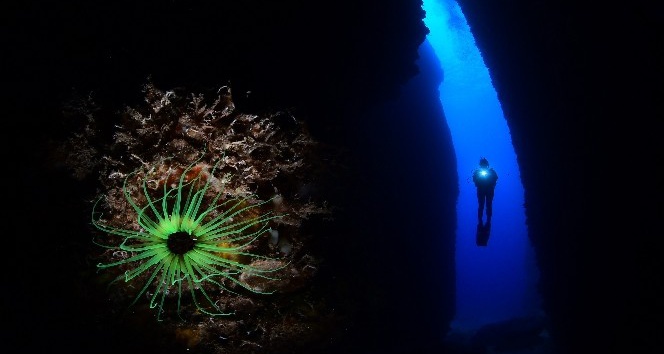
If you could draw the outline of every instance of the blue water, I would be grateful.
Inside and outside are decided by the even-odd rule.
[[[535,315],[540,313],[540,299],[536,290],[538,274],[534,258],[534,252],[529,242],[524,209],[524,193],[520,178],[519,168],[512,144],[509,130],[487,68],[476,45],[470,29],[459,6],[452,0],[424,0],[425,22],[430,31],[427,40],[432,47],[442,66],[444,78],[440,86],[440,99],[451,134],[457,159],[459,183],[459,195],[457,203],[456,260],[456,312],[452,330],[474,330],[486,324],[518,317]],[[492,225],[487,246],[476,246],[477,209],[477,200],[471,178],[472,170],[477,167],[480,157],[486,157],[500,177],[495,191]]]

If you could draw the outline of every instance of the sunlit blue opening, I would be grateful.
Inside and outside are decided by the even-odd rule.
[[[487,324],[519,317],[540,314],[540,300],[536,290],[538,273],[534,260],[534,254],[528,239],[524,206],[524,194],[515,153],[511,141],[510,133],[488,71],[484,63],[462,11],[454,0],[424,0],[425,22],[430,31],[427,40],[441,63],[444,77],[440,90],[440,99],[451,134],[456,155],[460,185],[457,206],[458,223],[456,238],[456,311],[452,330],[473,330]],[[487,158],[491,167],[495,169],[499,176],[493,204],[493,214],[489,238],[486,246],[478,246],[476,242],[478,204],[475,187],[472,181],[472,171],[477,168],[481,157]]]

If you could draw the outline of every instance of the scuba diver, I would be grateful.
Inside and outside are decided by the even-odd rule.
[[[479,161],[479,167],[473,171],[473,181],[477,189],[478,207],[478,223],[482,224],[482,218],[485,206],[486,205],[487,224],[490,224],[492,215],[492,203],[494,195],[494,190],[498,179],[498,175],[494,169],[489,167],[489,161],[483,157]]]

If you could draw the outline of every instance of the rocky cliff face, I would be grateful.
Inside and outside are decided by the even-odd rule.
[[[649,250],[656,229],[651,223],[657,220],[649,197],[654,191],[639,187],[642,171],[657,155],[652,134],[655,124],[652,118],[661,112],[661,105],[655,94],[661,73],[661,13],[640,5],[612,8],[573,2],[539,1],[503,1],[481,2],[460,0],[461,5],[489,68],[511,130],[526,192],[526,209],[530,236],[537,250],[545,308],[552,320],[555,334],[563,352],[570,353],[591,350],[618,350],[651,352],[654,348],[654,324],[650,312],[658,280],[653,270],[656,258]]]
[[[51,247],[32,247],[41,264],[57,264],[53,276],[40,280],[38,288],[31,280],[44,270],[36,263],[26,262],[16,253],[25,276],[18,275],[19,291],[9,295],[13,302],[30,304],[42,301],[41,307],[27,305],[11,317],[30,347],[74,347],[82,351],[113,352],[118,350],[164,352],[188,349],[202,352],[364,352],[426,348],[443,336],[452,306],[442,284],[453,284],[452,256],[439,263],[432,228],[442,226],[450,237],[442,243],[451,255],[453,238],[454,166],[447,173],[427,171],[426,160],[418,166],[427,173],[427,184],[416,174],[403,174],[426,146],[395,148],[414,113],[400,115],[402,121],[387,122],[373,107],[398,96],[404,84],[417,73],[417,50],[427,34],[420,3],[408,1],[341,1],[324,5],[300,1],[262,1],[240,2],[180,1],[117,2],[113,4],[53,4],[33,0],[13,9],[10,24],[16,36],[10,39],[11,127],[17,126],[12,151],[28,151],[26,173],[16,198],[23,211],[19,220],[33,224],[35,235],[76,235],[62,238],[55,253]],[[238,318],[216,323],[194,320],[195,311],[185,315],[185,323],[169,320],[143,330],[144,305],[125,318],[126,295],[134,292],[129,284],[106,294],[103,278],[94,274],[101,250],[95,249],[90,221],[92,200],[112,189],[112,176],[121,176],[141,164],[150,172],[159,158],[191,150],[191,146],[209,150],[238,148],[238,156],[228,153],[225,164],[239,174],[238,183],[252,193],[285,193],[324,213],[288,212],[301,220],[293,230],[310,241],[262,241],[263,249],[291,254],[303,268],[302,277],[286,277],[298,285],[282,300],[239,297],[235,305],[254,320]],[[448,222],[437,220],[423,189],[449,187],[448,199],[431,201],[444,205]],[[276,164],[266,141],[316,142],[295,154],[290,142]],[[141,231],[130,220],[131,209],[111,208],[128,212],[116,226]],[[30,321],[45,307],[50,310],[40,323]],[[275,311],[262,313],[261,300]],[[40,297],[42,287],[51,289],[48,298]],[[305,154],[312,160],[298,166]],[[82,342],[77,337],[81,331],[88,333]],[[39,224],[30,218],[41,215]],[[108,257],[124,257],[121,252]]]

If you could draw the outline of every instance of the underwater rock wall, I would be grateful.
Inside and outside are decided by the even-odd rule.
[[[535,248],[541,275],[540,288],[544,301],[544,309],[551,320],[553,337],[560,353],[582,353],[590,351],[656,352],[661,348],[651,312],[655,305],[661,276],[655,273],[662,261],[653,251],[658,217],[653,213],[657,209],[643,185],[643,165],[662,157],[656,144],[654,116],[662,111],[658,96],[662,73],[661,34],[662,14],[651,5],[642,3],[618,7],[598,5],[592,2],[528,1],[459,1],[491,75],[511,131],[525,190],[527,220],[530,237]]]
[[[10,277],[18,286],[7,297],[15,305],[9,316],[19,343],[34,350],[65,348],[74,352],[176,352],[188,348],[203,353],[247,350],[273,352],[364,353],[369,349],[386,353],[429,349],[445,330],[445,318],[451,318],[453,296],[451,270],[439,265],[453,258],[453,224],[454,194],[432,201],[426,190],[454,190],[453,179],[443,189],[432,176],[421,180],[415,171],[430,164],[422,155],[427,147],[404,145],[393,154],[405,132],[398,128],[424,116],[420,112],[404,107],[386,124],[386,114],[376,114],[373,105],[400,97],[403,86],[418,73],[417,50],[427,34],[419,1],[343,1],[322,5],[298,0],[237,2],[165,1],[59,4],[34,0],[24,2],[9,10],[11,31],[7,85],[12,93],[5,130],[12,133],[11,164],[25,168],[10,194],[20,212],[13,233],[30,237],[17,239],[17,247],[29,247],[30,260],[15,252],[8,259],[22,267]],[[160,160],[177,156],[174,172],[186,165],[206,146],[213,148],[203,162],[210,167],[224,150],[227,154],[226,167],[236,178],[227,186],[256,194],[265,201],[279,191],[289,204],[291,245],[271,245],[269,234],[260,248],[273,256],[286,249],[303,275],[295,279],[285,296],[274,302],[241,296],[231,307],[247,315],[248,320],[231,319],[203,324],[195,315],[192,322],[155,322],[154,311],[124,306],[133,299],[117,283],[106,289],[110,275],[98,271],[97,263],[118,260],[91,241],[99,235],[91,223],[91,209],[101,195],[116,195],[109,205],[98,204],[106,214],[131,218],[121,194],[122,176],[142,167],[159,169]],[[444,217],[435,214],[429,203],[446,206]],[[232,97],[218,96],[222,87],[230,88]],[[453,161],[443,161],[451,175],[455,170]],[[304,274],[306,264],[316,268],[315,275]],[[435,256],[438,245],[444,250],[439,261]],[[237,341],[243,332],[248,343]]]

